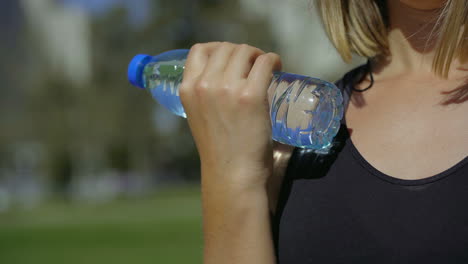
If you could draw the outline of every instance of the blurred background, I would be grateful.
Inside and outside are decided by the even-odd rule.
[[[343,63],[326,37],[313,7],[308,0],[7,0],[1,0],[0,5],[0,200],[0,264],[40,263],[140,263],[202,263],[201,215],[199,185],[199,160],[187,123],[159,106],[144,90],[131,87],[126,80],[127,64],[137,53],[156,54],[176,48],[189,48],[196,42],[223,41],[248,44],[282,55],[283,71],[313,76],[335,82],[346,71],[362,62],[359,58],[350,66]]]

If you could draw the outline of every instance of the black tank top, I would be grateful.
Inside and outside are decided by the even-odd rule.
[[[328,155],[313,154],[310,150],[295,148],[289,162],[279,196],[276,213],[272,217],[272,228],[278,264],[333,263],[468,263],[468,156],[452,167],[431,177],[417,180],[403,180],[386,175],[375,168],[364,159],[351,141],[343,118],[340,129],[333,142],[333,147]],[[344,94],[345,107],[349,101],[352,85],[362,78],[366,67],[358,67],[344,76],[337,84]]]

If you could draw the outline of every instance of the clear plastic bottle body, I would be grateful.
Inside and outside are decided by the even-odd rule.
[[[176,115],[186,118],[186,115],[179,97],[178,87],[182,81],[184,67],[188,50],[175,50],[171,53],[167,52],[154,57],[144,66],[142,76],[144,88],[149,91],[156,100]]]
[[[341,93],[334,84],[315,78],[283,72],[275,72],[267,92],[270,105],[270,116],[272,123],[272,136],[275,141],[302,148],[309,148],[318,153],[327,153],[334,137],[338,131],[343,114],[343,101]],[[173,50],[151,58],[145,62],[141,75],[143,85],[158,102],[175,114],[185,118],[186,115],[179,97],[178,88],[181,82],[186,58],[189,50]]]
[[[313,149],[318,153],[327,153],[335,136],[340,128],[340,123],[343,116],[343,99],[341,93],[335,85],[322,80],[310,77],[287,73],[275,73],[268,91],[270,106],[270,117],[272,121],[272,135],[274,140],[282,143],[299,147]]]

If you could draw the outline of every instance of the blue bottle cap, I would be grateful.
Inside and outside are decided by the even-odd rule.
[[[135,56],[134,57],[129,64],[127,73],[129,82],[133,85],[144,89],[143,79],[142,76],[143,70],[146,64],[150,61],[152,57],[149,55],[141,54],[139,54]]]

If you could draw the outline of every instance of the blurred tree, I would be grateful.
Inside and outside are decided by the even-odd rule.
[[[239,4],[234,0],[186,0],[180,1],[162,0],[154,7],[150,21],[140,27],[134,27],[130,25],[126,8],[118,6],[99,16],[93,17],[90,24],[92,55],[91,68],[93,72],[89,83],[75,83],[46,69],[42,69],[43,74],[33,76],[30,81],[32,89],[25,89],[28,95],[26,103],[29,115],[26,119],[32,129],[27,133],[29,137],[44,143],[48,154],[47,170],[56,187],[67,190],[75,177],[85,167],[96,175],[101,171],[113,169],[122,173],[142,175],[148,179],[156,177],[156,182],[180,180],[199,180],[199,159],[187,123],[182,119],[178,119],[170,132],[162,132],[164,127],[170,125],[162,119],[157,119],[155,113],[171,115],[167,110],[163,109],[154,102],[150,95],[129,85],[126,76],[128,62],[137,53],[157,54],[167,50],[178,48],[188,48],[197,42],[216,41],[229,41],[237,43],[248,43],[259,47],[267,51],[274,50],[275,44],[264,21],[243,21]],[[41,67],[41,55],[35,65]]]
[[[24,47],[23,36],[24,23],[23,22],[24,16],[21,10],[20,5],[17,0],[5,0],[0,2],[0,31],[2,34],[2,41],[0,41],[0,56],[1,60],[0,67],[0,139],[0,147],[6,155],[6,150],[12,148],[11,144],[17,137],[25,138],[23,132],[25,123],[23,98],[24,100],[24,90],[20,89],[24,84],[24,79],[22,75],[22,65],[26,56],[21,52]]]

